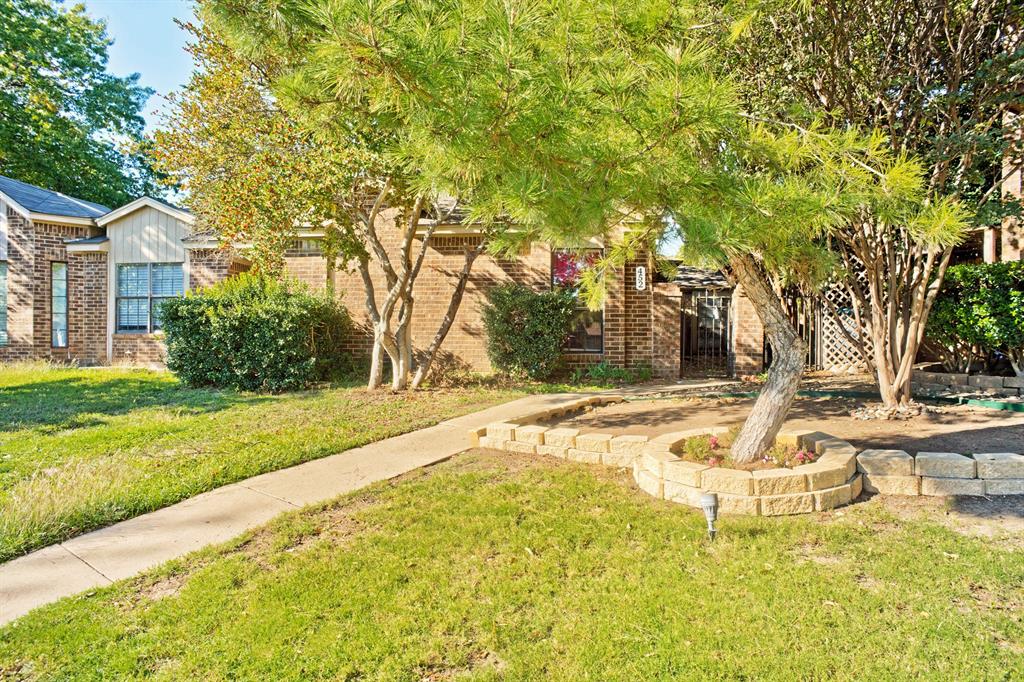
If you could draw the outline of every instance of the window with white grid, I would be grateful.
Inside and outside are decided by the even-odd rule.
[[[162,304],[168,299],[182,296],[184,292],[183,268],[181,263],[157,263],[155,264],[122,264],[117,267],[116,329],[118,333],[146,333],[162,329],[160,310]]]

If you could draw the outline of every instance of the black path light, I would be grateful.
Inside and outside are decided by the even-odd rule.
[[[700,499],[700,504],[707,521],[707,530],[710,540],[714,541],[717,531],[714,524],[717,518],[718,506],[718,501],[717,494],[713,493],[703,493]]]

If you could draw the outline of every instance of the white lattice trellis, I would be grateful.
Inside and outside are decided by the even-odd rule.
[[[832,305],[823,302],[820,311],[820,335],[818,340],[820,365],[823,370],[835,373],[854,373],[864,371],[866,366],[857,348],[847,335],[857,338],[861,333],[855,321],[850,294],[844,287],[830,286],[822,294]]]

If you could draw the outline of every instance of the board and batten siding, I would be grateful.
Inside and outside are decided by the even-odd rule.
[[[146,263],[182,263],[186,261],[183,239],[190,233],[191,229],[186,223],[168,214],[149,207],[144,207],[107,225],[107,234],[110,241],[110,260],[115,264]]]
[[[183,263],[185,285],[190,281],[188,259],[183,241],[191,232],[191,225],[167,213],[145,206],[106,225],[106,232],[111,244],[108,254],[108,311],[107,350],[108,362],[113,360],[113,338],[116,322],[116,308],[117,266],[121,264],[166,263]]]

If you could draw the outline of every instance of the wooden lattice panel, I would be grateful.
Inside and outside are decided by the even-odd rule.
[[[861,333],[855,320],[850,295],[846,289],[838,286],[827,287],[822,294],[832,305],[823,302],[821,307],[820,342],[820,365],[823,370],[835,373],[852,373],[866,370],[865,364],[857,348],[847,335],[857,338]]]

